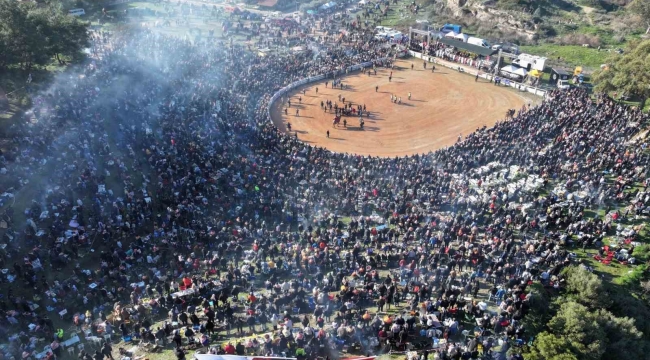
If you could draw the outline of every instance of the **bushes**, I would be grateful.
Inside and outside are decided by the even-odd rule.
[[[547,24],[543,24],[538,27],[538,33],[539,33],[541,37],[553,37],[557,35],[557,31],[556,30],[553,26]]]
[[[502,9],[509,10],[516,10],[520,9],[520,1],[518,0],[498,0],[497,3],[497,7]]]
[[[650,256],[650,244],[642,244],[636,247],[635,246],[632,256],[636,258],[639,262],[645,262],[649,260]]]
[[[600,0],[579,0],[578,2],[580,5],[595,8],[601,8],[602,6]]]
[[[560,45],[577,45],[581,46],[587,43],[591,47],[597,47],[601,45],[601,41],[599,36],[597,35],[583,34],[576,33],[572,34],[568,34],[562,36],[557,39],[556,43]]]
[[[644,264],[637,266],[630,272],[622,277],[619,281],[621,285],[628,286],[639,286],[641,281],[645,279],[647,275],[648,266]],[[635,251],[636,253],[636,248]]]

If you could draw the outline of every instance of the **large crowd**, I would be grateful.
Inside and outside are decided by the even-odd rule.
[[[268,115],[269,100],[276,91],[299,79],[324,73],[330,83],[352,65],[392,56],[391,49],[361,32],[346,44],[332,42],[316,51],[259,56],[234,43],[208,47],[150,32],[129,36],[94,35],[95,58],[37,98],[27,122],[14,126],[13,149],[2,156],[3,173],[14,181],[2,197],[6,203],[26,189],[37,189],[26,209],[10,207],[5,217],[26,220],[27,225],[10,222],[0,260],[7,292],[0,298],[2,353],[5,359],[57,358],[69,354],[85,360],[132,356],[130,342],[152,351],[171,346],[180,360],[192,349],[207,353],[283,355],[307,359],[338,356],[342,352],[372,354],[423,349],[420,354],[431,359],[467,359],[504,352],[531,339],[522,321],[530,309],[530,285],[538,282],[550,289],[562,287],[561,269],[574,262],[571,247],[599,247],[605,234],[617,234],[622,238],[615,257],[630,264],[637,229],[624,227],[624,218],[643,215],[648,204],[646,140],[633,138],[648,119],[638,111],[601,96],[593,100],[581,89],[550,92],[539,106],[525,106],[510,119],[467,135],[453,146],[431,153],[397,158],[383,158],[334,153],[277,130]],[[587,209],[607,208],[606,216],[586,217]]]

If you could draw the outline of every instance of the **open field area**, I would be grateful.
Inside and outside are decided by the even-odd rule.
[[[353,74],[342,79],[345,89],[332,89],[323,82],[310,85],[291,96],[291,105],[286,114],[287,102],[275,104],[272,115],[275,123],[282,131],[287,131],[287,123],[291,124],[292,131],[297,132],[299,139],[312,145],[321,146],[333,151],[388,157],[427,153],[454,144],[460,134],[465,135],[483,126],[492,127],[496,121],[503,119],[508,109],[520,109],[528,100],[509,88],[496,87],[482,78],[477,84],[473,77],[440,66],[432,74],[429,63],[425,70],[420,61],[398,61],[394,70],[379,67],[376,75]],[[338,95],[354,105],[365,105],[371,116],[364,117],[365,125],[361,130],[357,116],[346,116],[347,127],[331,125],[334,115],[331,111],[325,112],[320,104],[329,100],[342,105]],[[401,104],[390,102],[390,95],[401,97]],[[392,71],[392,82],[388,79]],[[409,91],[413,97],[408,99]],[[326,131],[331,132],[328,139]]]

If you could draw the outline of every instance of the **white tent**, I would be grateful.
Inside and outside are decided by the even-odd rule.
[[[443,36],[455,39],[460,41],[467,42],[467,40],[469,37],[470,36],[460,33],[456,33],[452,31]]]
[[[523,79],[526,76],[527,72],[525,69],[521,68],[512,65],[503,66],[500,70],[501,75],[505,76],[505,77],[519,81]]]
[[[468,40],[469,36],[461,33],[462,34],[457,34],[457,35],[453,37],[457,40],[459,40],[465,42]]]
[[[514,71],[514,75],[515,74],[519,75],[523,77],[527,75],[528,71],[526,69],[522,68],[518,68]]]
[[[515,72],[518,68],[514,66],[510,65],[508,65],[503,67],[499,70],[502,72],[510,73],[514,74]]]

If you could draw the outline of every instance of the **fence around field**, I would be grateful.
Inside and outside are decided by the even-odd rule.
[[[409,50],[409,54],[414,57],[425,60],[429,62],[433,59],[435,64],[447,67],[454,70],[458,70],[458,68],[462,68],[465,73],[475,76],[479,72],[479,77],[490,81],[494,78],[493,74],[478,71],[478,69],[459,64],[446,61],[433,56],[424,55],[421,53]],[[501,84],[514,88],[522,92],[527,92],[542,97],[546,97],[547,90],[516,82],[512,80],[501,77],[502,79]]]
[[[269,102],[267,109],[267,115],[270,120],[271,118],[271,111],[276,101],[286,94],[304,85],[324,80],[327,75],[325,74],[315,76],[311,77],[302,79],[290,84],[276,92],[272,97]],[[389,58],[381,58],[373,61],[366,62],[354,65],[348,67],[344,70],[339,70],[337,73],[344,74],[346,69],[348,73],[350,72],[357,71],[367,67],[371,67],[374,63],[379,62],[383,62]]]

